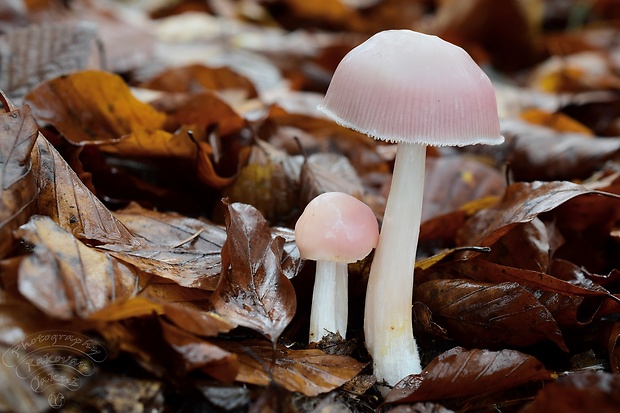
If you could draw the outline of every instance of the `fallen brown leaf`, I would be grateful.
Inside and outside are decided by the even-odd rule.
[[[113,215],[93,193],[82,183],[76,174],[58,152],[43,136],[39,135],[32,153],[33,162],[36,175],[39,194],[37,210],[38,214],[51,217],[56,223],[82,241],[99,244],[112,243],[117,243],[125,245],[140,245],[143,241],[136,237],[120,222]]]
[[[426,166],[424,189],[425,194],[423,202],[422,221],[426,221],[436,216],[452,212],[470,202],[487,197],[503,195],[505,187],[505,179],[499,171],[477,160],[459,156],[447,156],[443,157],[429,157]]]
[[[346,193],[358,198],[361,198],[365,191],[362,183],[356,171],[346,157],[333,153],[316,153],[307,157],[301,169],[300,176],[300,192],[301,206],[306,205],[314,198],[322,193],[331,192],[339,192]]]
[[[558,325],[549,312],[537,299],[533,294],[516,283],[502,283],[494,284],[458,279],[448,280],[438,279],[426,282],[415,288],[415,299],[422,302],[432,310],[434,321],[447,328],[449,335],[458,342],[468,346],[496,348],[501,345],[518,346],[526,346],[547,340],[554,342],[564,351],[568,351]]]
[[[241,75],[227,67],[210,67],[198,64],[195,64],[187,66],[169,69],[162,72],[140,85],[146,88],[169,92],[184,92],[199,93],[205,90],[240,90],[245,92],[246,98],[256,98],[257,92],[252,82],[246,77]]]
[[[221,267],[220,252],[226,238],[226,230],[221,226],[171,212],[167,213],[149,210],[132,203],[125,209],[115,212],[115,217],[144,241],[142,245],[130,245],[118,243],[101,246],[101,248],[119,259],[144,271],[173,281],[182,286],[209,290],[213,290],[217,284]]]
[[[38,134],[37,124],[28,107],[12,110],[7,109],[8,100],[3,98],[5,109],[9,112],[0,114],[0,127],[2,131],[0,138],[0,258],[4,257],[15,245],[13,231],[26,222],[36,209],[37,190],[35,173],[33,175],[30,153]]]
[[[522,413],[572,413],[585,412],[610,413],[617,412],[620,401],[620,376],[604,372],[584,372],[570,374],[559,378],[556,382],[547,384],[539,393],[535,400],[520,411]]]
[[[585,178],[598,169],[609,159],[613,159],[620,149],[620,138],[616,137],[594,139],[582,133],[570,132],[560,133],[548,127],[530,124],[520,120],[508,119],[502,122],[502,134],[506,137],[506,141],[512,148],[506,160],[510,163],[510,170],[515,179],[527,181],[542,180],[567,180],[577,178]]]
[[[89,248],[52,221],[48,216],[34,216],[28,223],[21,226],[16,235],[33,246],[33,252],[22,261],[19,270],[19,291],[37,307],[52,317],[66,319],[77,317],[85,318],[111,304],[129,299],[139,291],[144,281],[138,271],[105,253]]]
[[[513,184],[508,187],[501,201],[490,208],[482,210],[469,219],[460,230],[457,241],[459,245],[491,246],[518,224],[531,221],[539,215],[555,208],[573,198],[581,195],[590,194],[605,196],[618,197],[613,194],[590,190],[583,186],[565,181],[557,181],[555,182],[521,182]]]
[[[258,209],[269,222],[281,222],[285,221],[291,210],[297,206],[299,191],[299,182],[302,160],[294,158],[265,141],[257,140],[252,148],[246,165],[240,170],[235,183],[224,191],[224,195],[234,202],[246,203]]]
[[[12,98],[21,100],[32,88],[44,81],[73,72],[87,69],[89,65],[94,65],[96,61],[95,55],[96,45],[97,27],[91,22],[82,21],[71,24],[51,22],[38,25],[34,24],[10,32],[0,36],[0,88]]]
[[[227,238],[222,250],[222,271],[217,287],[212,296],[212,302],[217,312],[239,325],[251,328],[269,338],[274,344],[293,317],[296,309],[296,297],[294,289],[281,267],[281,258],[284,241],[281,237],[273,238],[266,221],[257,209],[249,205],[237,203],[227,204],[226,222]]]
[[[184,158],[192,158],[196,153],[196,146],[187,135],[175,135],[163,130],[166,116],[148,105],[137,100],[120,76],[102,71],[82,71],[53,79],[39,85],[25,97],[25,101],[30,104],[37,119],[51,124],[70,142],[77,145],[96,143],[104,150],[131,156],[168,156]]]
[[[545,369],[544,365],[534,357],[512,350],[491,351],[476,349],[468,351],[460,347],[456,347],[438,356],[418,375],[412,375],[398,383],[392,391],[386,396],[385,403],[411,403],[429,400],[437,400],[464,397],[471,397],[516,387],[527,382],[554,379],[557,375]]]
[[[313,396],[330,391],[342,385],[359,373],[365,365],[347,356],[335,355],[328,355],[319,350],[294,350],[281,346],[274,347],[269,343],[264,341],[231,342],[225,347],[230,351],[236,353],[239,358],[240,368],[236,381],[262,385],[267,385],[272,380],[290,391],[296,391],[308,396]]]
[[[186,373],[196,369],[199,369],[223,382],[232,382],[238,374],[237,356],[215,345],[188,333],[162,320],[161,324],[164,338],[180,356],[183,363],[183,368]]]

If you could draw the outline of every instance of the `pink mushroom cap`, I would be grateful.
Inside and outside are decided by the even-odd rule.
[[[461,146],[480,143],[491,144],[502,144],[494,87],[489,78],[463,49],[437,37],[409,30],[386,30],[376,34],[347,54],[336,69],[323,102],[318,108],[326,115],[341,125],[368,135],[376,139],[394,142],[406,142],[437,146]]]
[[[296,243],[303,258],[318,261],[330,261],[350,263],[366,257],[377,244],[379,235],[378,222],[370,207],[349,194],[337,192],[328,192],[315,197],[306,207],[295,226]]]

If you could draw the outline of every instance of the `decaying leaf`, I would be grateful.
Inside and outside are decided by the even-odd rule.
[[[228,90],[240,90],[245,92],[246,98],[253,98],[257,96],[257,92],[252,82],[246,77],[238,73],[227,67],[210,67],[198,64],[193,64],[187,66],[169,69],[160,73],[154,77],[142,84],[142,87],[169,92],[186,92],[199,93],[205,90],[217,91]]]
[[[576,413],[586,411],[590,412],[611,413],[616,412],[620,403],[620,375],[603,372],[584,372],[570,374],[559,378],[556,382],[548,384],[540,392],[533,402],[520,411],[524,413]]]
[[[137,100],[120,76],[102,71],[83,71],[50,80],[39,85],[26,96],[25,101],[30,104],[37,119],[51,124],[69,141],[78,145],[93,143],[99,144],[103,150],[133,156],[169,156],[187,158],[195,156],[196,146],[187,135],[175,135],[163,130],[166,116],[148,105]]]
[[[257,140],[251,151],[247,164],[241,169],[234,184],[223,193],[233,202],[247,203],[258,209],[269,222],[282,222],[290,212],[297,204],[301,163],[301,159],[294,158],[264,141]]]
[[[590,190],[583,186],[565,181],[558,181],[554,182],[534,182],[528,183],[522,182],[511,185],[507,188],[502,200],[492,207],[479,212],[465,223],[459,233],[458,241],[460,245],[490,246],[518,224],[532,221],[538,215],[551,210],[571,199],[581,195],[590,194],[617,197],[613,194]]]
[[[37,307],[52,317],[67,319],[74,317],[86,318],[91,314],[101,310],[111,304],[128,299],[135,295],[142,286],[140,275],[136,269],[126,265],[105,253],[89,248],[52,221],[48,216],[34,216],[28,223],[21,226],[16,235],[33,245],[33,252],[22,261],[19,270],[19,291]]]
[[[309,396],[313,396],[330,391],[342,385],[359,373],[365,365],[347,356],[335,355],[329,355],[319,350],[294,350],[279,346],[275,349],[268,342],[262,341],[252,341],[248,342],[236,342],[226,348],[239,356],[240,370],[236,380],[253,384],[266,385],[272,380],[290,391],[296,391]]]
[[[301,205],[306,205],[314,198],[322,193],[329,192],[343,192],[359,198],[364,194],[365,190],[359,177],[348,159],[344,156],[333,153],[317,153],[309,156],[304,163],[301,170],[300,177]]]
[[[73,72],[86,69],[90,64],[94,66],[95,60],[97,27],[93,23],[84,21],[71,24],[52,22],[39,25],[30,25],[0,36],[0,88],[14,99],[20,99],[40,82]]]
[[[203,128],[216,127],[219,134],[223,136],[238,132],[245,127],[245,119],[239,114],[221,98],[213,92],[207,91],[201,93],[192,95],[184,99],[182,103],[173,109],[165,110],[170,118],[169,123],[175,122],[179,125],[192,125]]]
[[[510,170],[516,179],[525,181],[538,180],[561,180],[579,178],[585,178],[602,166],[606,161],[613,158],[620,150],[620,138],[593,139],[582,133],[570,132],[560,133],[548,127],[530,124],[519,120],[509,119],[502,122],[502,132],[512,148],[507,160],[510,164]]]
[[[129,230],[144,242],[139,245],[129,245],[118,243],[98,246],[121,260],[135,266],[143,271],[168,279],[182,286],[212,291],[216,287],[221,269],[221,250],[226,238],[226,229],[209,221],[186,217],[172,212],[160,212],[143,208],[135,203],[114,213],[115,217],[126,226]],[[288,278],[293,278],[301,269],[301,261],[292,230],[287,228],[272,228],[272,233],[285,239],[282,263],[282,269]]]
[[[211,290],[215,288],[221,268],[220,252],[226,238],[226,233],[223,227],[207,222],[182,216],[175,213],[164,213],[145,209],[133,204],[123,210],[115,212],[115,216],[145,242],[141,245],[135,246],[123,244],[108,244],[101,247],[116,257],[146,272],[169,279],[183,286]]]
[[[161,321],[163,336],[166,341],[179,355],[184,364],[182,369],[187,372],[197,369],[201,370],[223,382],[232,382],[238,374],[237,357],[229,352],[215,345],[188,333],[168,323]]]
[[[436,357],[419,375],[412,375],[398,383],[395,387],[386,397],[385,403],[412,403],[421,401],[434,400],[462,397],[471,397],[507,389],[532,381],[551,380],[555,378],[555,374],[545,369],[544,365],[536,358],[514,350],[502,350],[497,352],[477,349],[468,351],[458,346]]]
[[[76,174],[58,152],[43,136],[39,135],[32,153],[34,171],[36,175],[39,194],[38,201],[38,214],[51,217],[56,223],[79,239],[85,242],[102,243],[117,243],[125,245],[138,245],[142,243],[140,239],[134,236],[123,224],[119,222],[103,204],[80,180]]]
[[[36,209],[36,201],[37,195],[36,178],[32,171],[32,167],[30,154],[38,133],[38,127],[28,107],[13,110],[6,109],[7,113],[0,114],[0,127],[1,131],[0,138],[0,258],[5,256],[14,246],[13,231],[26,222]],[[3,99],[6,106],[9,100]]]
[[[495,282],[517,282],[521,285],[531,289],[535,289],[569,295],[590,296],[605,298],[609,298],[617,301],[617,299],[601,286],[591,282],[569,282],[541,272],[505,266],[480,259],[468,260],[458,262],[451,265],[453,269],[474,279],[484,282],[492,281]]]
[[[212,302],[217,312],[239,325],[254,329],[268,338],[274,343],[291,320],[296,311],[296,298],[294,289],[281,267],[281,258],[284,241],[281,237],[273,238],[267,223],[258,210],[249,205],[237,203],[227,204],[226,222],[227,238],[222,250],[222,271],[217,287],[212,296]]]
[[[92,409],[112,413],[128,412],[136,410],[138,405],[144,411],[157,411],[163,409],[164,401],[164,387],[161,382],[153,379],[128,377],[101,373],[88,383],[84,390],[79,392],[72,397],[68,408],[74,408],[80,411],[88,411]]]
[[[431,309],[435,321],[447,328],[450,336],[465,345],[496,348],[500,345],[526,346],[546,340],[554,341],[563,351],[568,351],[556,322],[548,311],[533,294],[516,283],[483,283],[467,280],[445,280],[440,279],[428,281],[416,288],[415,297]]]

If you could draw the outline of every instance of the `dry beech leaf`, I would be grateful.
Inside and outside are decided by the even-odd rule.
[[[180,105],[172,110],[166,111],[170,118],[168,122],[174,122],[178,125],[193,125],[194,127],[207,128],[217,126],[218,133],[223,136],[238,132],[245,127],[246,123],[242,116],[238,113],[216,94],[208,91],[204,91],[199,94],[191,95]]]
[[[567,375],[559,378],[556,382],[547,384],[538,394],[535,400],[519,412],[525,413],[578,413],[583,412],[616,413],[620,404],[620,375],[603,372],[582,372]]]
[[[216,171],[212,160],[213,150],[211,146],[205,142],[199,142],[198,145],[197,174],[201,181],[205,183],[208,186],[215,189],[222,190],[234,183],[236,177],[221,177]]]
[[[413,403],[421,401],[436,400],[454,398],[473,397],[487,393],[495,392],[517,387],[523,384],[533,381],[550,380],[556,378],[555,374],[545,369],[544,365],[534,357],[512,350],[493,351],[476,349],[468,351],[460,347],[455,347],[438,356],[423,370],[421,374],[409,376],[397,384],[393,390],[386,396],[385,403]]]
[[[183,369],[186,373],[194,370],[199,369],[221,381],[229,383],[233,381],[237,375],[238,371],[237,357],[229,352],[216,345],[186,332],[164,321],[161,321],[163,336],[165,340],[179,355],[183,363]]]
[[[40,25],[30,25],[24,28],[20,28],[0,36],[0,88],[14,99],[20,99],[41,82],[76,71],[83,70],[95,62],[97,28],[93,23],[83,21],[72,24],[60,23],[47,23]]]
[[[361,198],[365,191],[361,181],[354,168],[346,157],[335,153],[316,153],[309,156],[304,163],[301,170],[300,178],[301,194],[300,196],[302,205],[305,205],[317,196],[326,192],[340,192],[349,194],[358,198]]]
[[[182,286],[212,291],[216,287],[221,271],[221,250],[227,235],[224,227],[206,221],[183,216],[173,212],[161,212],[145,209],[136,204],[131,204],[122,210],[117,211],[113,214],[134,234],[143,240],[143,244],[138,246],[119,244],[103,245],[99,247],[121,260],[131,264],[144,271],[170,280]],[[272,228],[273,234],[285,238],[282,268],[287,278],[293,278],[300,271],[302,264],[292,230],[287,228]]]
[[[252,98],[257,97],[257,92],[253,84],[249,79],[227,67],[209,67],[197,64],[182,67],[169,69],[160,73],[156,76],[141,85],[142,87],[157,90],[169,92],[186,92],[199,93],[205,90],[226,90],[230,89],[241,90],[245,92],[247,98]]]
[[[603,298],[608,298],[620,302],[620,298],[615,297],[603,287],[592,282],[570,282],[563,280],[542,272],[505,266],[481,259],[474,259],[455,262],[450,264],[451,269],[476,280],[484,282],[515,282],[527,288],[563,294],[568,295],[591,296]]]
[[[74,144],[99,143],[103,150],[130,156],[167,156],[189,158],[195,156],[196,146],[187,135],[174,135],[162,130],[167,116],[148,105],[139,101],[132,95],[129,88],[120,76],[102,71],[83,71],[56,78],[40,84],[24,98],[30,104],[37,119],[51,124],[68,140]]]
[[[365,365],[352,358],[340,355],[329,355],[319,350],[314,349],[306,350],[293,350],[279,345],[275,350],[270,343],[263,341],[251,341],[247,342],[226,342],[226,349],[237,354],[240,365],[239,374],[235,380],[260,385],[267,385],[271,379],[288,390],[299,392],[307,396],[313,396],[330,391],[344,384],[358,374]]]
[[[221,226],[183,216],[173,212],[167,213],[144,209],[136,204],[132,204],[123,210],[115,212],[115,216],[135,234],[144,240],[143,245],[135,246],[123,244],[108,244],[101,247],[117,258],[145,271],[173,281],[182,286],[210,290],[215,289],[221,270],[221,261],[220,252],[226,238],[226,230]]]
[[[548,311],[533,294],[516,283],[506,283],[492,284],[460,279],[448,280],[437,279],[426,282],[416,288],[415,297],[431,309],[435,321],[448,329],[450,336],[464,345],[494,347],[501,345],[526,346],[548,340],[554,341],[563,351],[568,351],[556,322]]]
[[[28,107],[21,108],[0,114],[0,128],[2,132],[0,136],[0,258],[5,256],[14,246],[13,231],[26,222],[35,211],[37,194],[36,177],[32,170],[31,157],[31,151],[38,134],[38,127]],[[9,105],[4,98],[5,106]]]
[[[134,317],[146,316],[155,314],[160,315],[165,312],[163,305],[157,303],[142,297],[134,296],[127,300],[113,303],[100,310],[89,315],[89,320],[105,322],[116,321],[122,320]]]
[[[239,203],[227,204],[226,218],[227,238],[222,250],[222,272],[217,287],[212,296],[212,302],[216,312],[226,317],[236,324],[250,328],[264,335],[274,343],[292,319],[296,309],[296,298],[294,289],[281,267],[281,259],[284,240],[280,237],[273,237],[265,219],[258,210],[249,205]]]
[[[129,245],[139,245],[143,242],[131,233],[123,224],[119,222],[94,194],[81,182],[76,174],[57,151],[43,136],[39,135],[32,153],[33,165],[36,174],[39,193],[38,202],[38,214],[49,216],[60,226],[77,238],[85,242],[107,243]]]
[[[492,207],[480,211],[467,221],[459,233],[457,243],[463,245],[490,246],[518,224],[532,221],[538,215],[556,208],[574,197],[587,194],[594,194],[616,197],[616,195],[604,192],[590,190],[583,186],[565,181],[557,181],[555,182],[532,182],[528,183],[522,182],[513,184],[508,187],[502,199]]]
[[[128,299],[135,295],[142,286],[142,281],[137,271],[105,253],[89,248],[52,221],[50,217],[34,216],[28,223],[21,226],[15,234],[34,246],[33,252],[22,261],[19,270],[19,291],[35,305],[50,316],[63,319],[78,317],[84,318],[114,303]]]
[[[250,153],[247,164],[241,169],[234,184],[226,189],[225,194],[231,201],[249,204],[255,206],[269,222],[280,222],[286,219],[286,215],[297,206],[301,165],[301,159],[292,157],[268,143],[257,139]]]
[[[178,302],[172,303],[168,302],[163,304],[163,308],[167,319],[171,320],[175,325],[186,331],[198,336],[209,337],[216,336],[221,333],[229,332],[233,327],[229,321],[212,311],[205,309],[195,303],[188,302],[182,303]]]

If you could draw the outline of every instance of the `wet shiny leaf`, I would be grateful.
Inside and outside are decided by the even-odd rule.
[[[433,319],[439,324],[447,328],[449,335],[458,342],[464,345],[496,348],[501,345],[518,346],[526,346],[547,340],[554,342],[564,351],[568,351],[563,339],[562,334],[549,311],[527,290],[516,283],[501,283],[495,284],[456,279],[452,280],[431,280],[416,288],[415,298],[429,307],[433,313]]]
[[[398,383],[395,387],[386,397],[386,403],[411,403],[421,401],[475,396],[485,393],[503,390],[518,386],[531,381],[550,380],[556,378],[555,374],[545,369],[544,365],[534,357],[512,350],[493,351],[476,349],[468,351],[460,347],[456,347],[436,357],[419,375],[412,375]]]
[[[604,372],[585,372],[570,374],[559,378],[556,382],[547,384],[540,392],[533,402],[520,411],[523,413],[574,413],[586,411],[608,413],[616,412],[620,401],[620,376]]]
[[[282,270],[281,259],[284,240],[280,237],[273,237],[265,220],[258,210],[249,205],[237,203],[227,204],[226,222],[227,238],[222,250],[222,271],[218,285],[212,296],[212,302],[217,312],[239,325],[254,329],[275,343],[294,315],[296,308],[296,298],[294,288]]]

